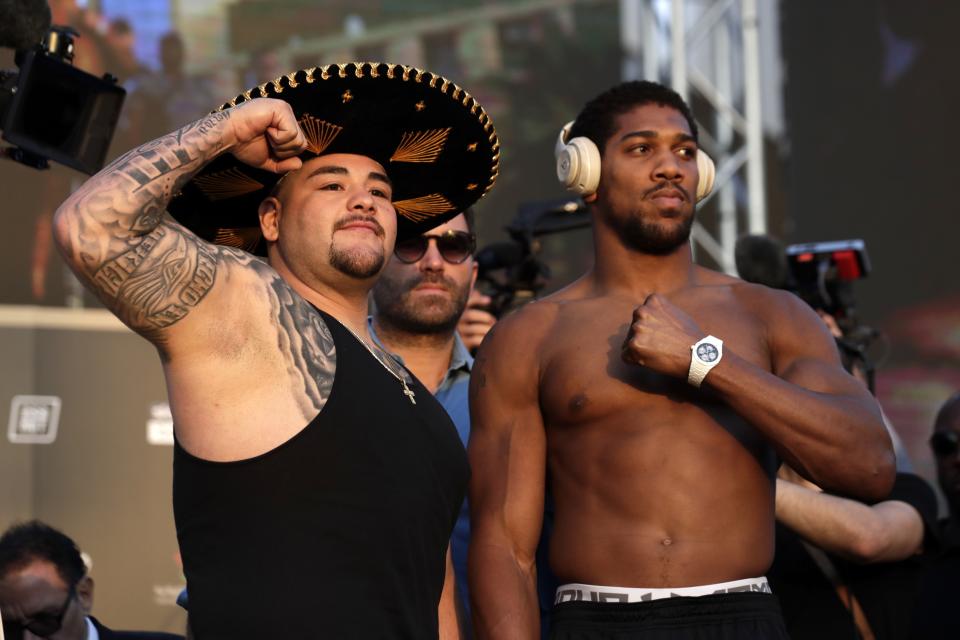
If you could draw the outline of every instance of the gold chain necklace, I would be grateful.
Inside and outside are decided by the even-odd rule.
[[[371,346],[348,326],[343,324],[350,334],[354,336],[367,350],[377,361],[380,365],[401,382],[403,388],[403,392],[412,404],[416,405],[415,395],[414,391],[408,387],[405,375],[399,374],[386,364]]]

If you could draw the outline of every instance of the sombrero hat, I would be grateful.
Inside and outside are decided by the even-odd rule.
[[[403,65],[354,62],[299,70],[249,90],[218,107],[217,112],[258,97],[281,98],[290,104],[310,144],[304,158],[333,153],[348,153],[369,156],[383,165],[393,183],[393,202],[398,218],[398,238],[415,236],[456,216],[492,188],[499,171],[499,142],[491,119],[476,100],[455,83],[431,72]],[[263,254],[266,250],[259,229],[258,206],[282,176],[247,166],[226,153],[206,165],[171,201],[167,209],[178,222],[209,241]]]

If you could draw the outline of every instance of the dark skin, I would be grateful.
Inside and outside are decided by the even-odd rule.
[[[692,218],[697,174],[694,143],[684,116],[669,107],[642,105],[617,118],[617,130],[602,150],[603,168],[598,194],[586,198],[594,213],[595,267],[572,285],[500,322],[482,346],[471,384],[472,435],[470,440],[472,532],[469,569],[480,638],[538,638],[535,551],[542,523],[545,478],[549,475],[557,512],[551,545],[551,568],[562,582],[639,587],[685,587],[762,576],[773,558],[775,453],[820,485],[840,493],[872,500],[884,496],[893,484],[893,454],[875,402],[863,386],[843,371],[833,340],[817,316],[792,295],[758,286],[693,265],[684,229]],[[724,339],[724,356],[698,390],[686,382],[693,344],[710,333]],[[678,238],[671,251],[643,251],[624,238],[625,222],[632,217],[647,237]]]

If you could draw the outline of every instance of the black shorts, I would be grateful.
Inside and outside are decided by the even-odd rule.
[[[571,602],[558,603],[553,609],[549,640],[788,640],[778,601],[774,595],[766,593],[729,593],[694,597],[679,597],[629,604],[613,603]]]

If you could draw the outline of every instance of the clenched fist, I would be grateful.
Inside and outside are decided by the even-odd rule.
[[[633,321],[623,344],[621,357],[627,363],[638,364],[663,374],[686,379],[690,367],[691,355],[691,346],[707,335],[691,317],[658,294],[652,294],[633,312]]]
[[[299,126],[292,109],[288,103],[282,100],[267,98],[258,98],[229,109],[229,123],[233,139],[228,146],[228,150],[240,161],[254,167],[280,173],[297,170],[302,166],[302,161],[297,156],[307,148],[306,138]]]

